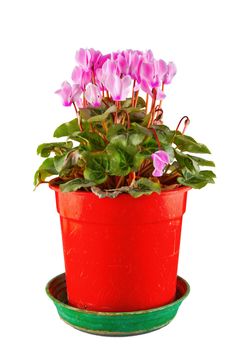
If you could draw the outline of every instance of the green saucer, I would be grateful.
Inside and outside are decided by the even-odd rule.
[[[86,332],[101,335],[120,336],[135,335],[150,332],[165,326],[175,317],[179,307],[183,301],[188,295],[190,291],[189,284],[182,278],[178,276],[177,279],[177,289],[175,301],[162,307],[144,310],[128,312],[101,312],[89,311],[69,306],[67,301],[66,284],[65,275],[64,273],[50,280],[46,287],[47,294],[53,301],[57,309],[59,316],[67,323],[73,327]]]

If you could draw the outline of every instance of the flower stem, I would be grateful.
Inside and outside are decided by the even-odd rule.
[[[105,106],[109,108],[109,106],[105,100],[103,98],[102,101],[105,105]]]
[[[136,80],[133,81],[132,95],[132,108],[134,105],[134,90],[136,82]]]
[[[108,129],[106,121],[105,120],[102,122],[102,126],[106,134],[108,131]]]
[[[147,115],[148,107],[149,95],[147,92],[146,97],[146,113]]]
[[[151,110],[150,113],[151,113],[148,123],[147,127],[150,128],[150,127],[153,123],[154,119],[155,109],[156,100],[157,90],[155,89],[152,90],[153,94],[151,106]]]
[[[81,121],[81,117],[74,101],[73,104],[76,114],[78,122],[78,124],[81,132],[82,130],[83,132],[82,122]]]
[[[78,113],[78,112],[75,102],[71,103],[73,104],[76,114]]]
[[[135,172],[130,172],[129,175],[129,186],[132,186],[134,184],[136,177],[136,176]]]
[[[120,177],[116,185],[116,189],[119,188],[122,183],[123,179],[124,181],[124,176],[120,176]]]
[[[186,129],[190,122],[190,119],[186,116],[185,116],[181,118],[177,126],[176,131],[176,132],[178,131],[181,124],[183,120],[185,120],[184,123],[184,127],[182,131],[182,135],[185,133]]]
[[[138,90],[135,95],[135,98],[134,107],[138,106],[137,105],[139,93],[139,90]]]
[[[159,150],[161,148],[161,144],[159,140],[158,136],[155,129],[151,127],[152,128],[149,128],[152,132],[155,138],[158,145]]]
[[[85,96],[83,96],[83,107],[86,108],[87,104]]]
[[[131,125],[130,118],[130,116],[128,112],[126,111],[125,110],[127,117],[127,128],[129,129]]]
[[[114,114],[114,123],[117,124],[118,120],[118,113],[116,109],[116,112]],[[115,101],[116,107],[118,107],[118,105],[117,101]]]

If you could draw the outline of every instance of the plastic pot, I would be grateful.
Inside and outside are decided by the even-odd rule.
[[[64,193],[60,191],[58,187],[50,186],[55,191],[57,209],[60,216],[64,254],[66,276],[67,292],[69,305],[82,309],[111,312],[120,312],[151,309],[165,305],[175,300],[182,217],[185,211],[188,187],[182,187],[175,190],[165,191],[160,194],[155,193],[135,199],[129,195],[123,194],[114,199],[108,198],[100,199],[95,195],[89,192],[74,192]]]

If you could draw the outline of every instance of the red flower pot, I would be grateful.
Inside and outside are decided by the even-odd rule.
[[[55,190],[57,209],[60,214],[66,274],[67,291],[69,304],[75,307],[98,311],[127,311],[144,310],[168,304],[174,300],[176,291],[177,271],[182,220],[182,216],[185,211],[188,187],[182,187],[176,190],[163,192],[159,195],[155,193],[135,199],[129,195],[123,194],[114,199],[107,198],[101,199],[89,192],[76,192],[62,193],[58,187],[50,187]]]

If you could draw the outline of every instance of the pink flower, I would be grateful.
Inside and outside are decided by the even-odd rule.
[[[161,60],[155,61],[155,62],[158,78],[161,81],[163,81],[165,76],[168,71],[168,66],[165,61],[164,61],[160,59]]]
[[[143,58],[141,53],[134,51],[131,55],[131,61],[129,73],[133,80],[136,80],[139,84],[140,82],[140,71],[141,65],[143,61]]]
[[[77,62],[79,66],[84,72],[88,72],[92,71],[94,73],[96,69],[101,68],[107,57],[110,57],[110,55],[103,56],[101,52],[92,48],[88,49],[84,49],[82,48],[76,52],[76,56],[75,57]]]
[[[127,75],[129,72],[129,64],[126,59],[121,53],[119,56],[118,54],[117,62],[118,70],[120,74],[122,74]]]
[[[105,86],[110,93],[114,101],[125,101],[130,91],[131,79],[129,75],[125,76],[122,78],[115,74],[112,74],[108,76],[105,81]]]
[[[162,150],[159,150],[151,155],[153,162],[154,170],[152,174],[155,177],[159,177],[163,175],[163,171],[166,165],[169,164],[170,160],[169,155],[168,153]]]
[[[64,106],[70,106],[73,102],[77,102],[78,106],[80,107],[82,99],[81,98],[82,90],[80,86],[81,85],[75,84],[72,86],[66,81],[64,81],[61,86],[61,89],[57,90],[55,93],[61,96],[63,103]]]
[[[117,74],[117,63],[114,61],[110,59],[107,59],[104,63],[102,67],[103,68],[98,68],[95,73],[96,81],[97,85],[99,86],[102,91],[105,86],[105,83],[108,77],[113,74]]]
[[[173,62],[169,62],[168,64],[168,68],[163,80],[164,84],[170,84],[177,71],[176,68],[175,64]]]
[[[152,97],[152,89],[159,86],[160,84],[157,67],[156,61],[152,61],[154,62],[143,62],[141,65],[140,69],[141,87],[144,92],[149,93]]]
[[[143,52],[143,57],[145,60],[145,61],[149,62],[153,62],[154,60],[154,56],[152,51],[151,50],[147,50],[144,54]]]
[[[98,86],[95,85],[91,83],[87,85],[85,95],[86,100],[92,105],[92,106],[97,107],[101,105],[101,101],[102,97],[101,96],[101,92]]]
[[[77,62],[82,69],[87,72],[88,72],[91,67],[91,52],[87,49],[80,48],[76,53],[75,57]]]
[[[92,74],[91,70],[87,71],[83,70],[83,68],[79,67],[76,66],[73,71],[72,74],[72,79],[75,83],[80,85],[84,91],[86,85],[90,83],[92,80]]]
[[[106,78],[110,75],[115,74],[119,73],[118,72],[117,62],[113,60],[107,59],[109,60],[106,60],[102,67],[103,77]]]

